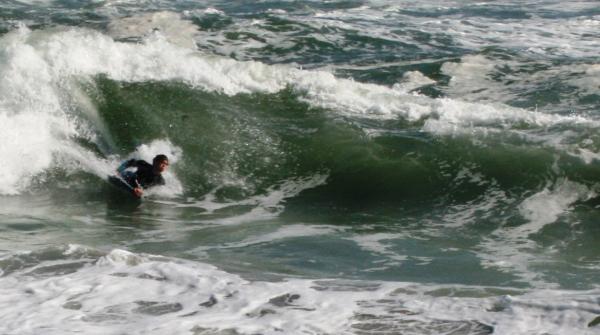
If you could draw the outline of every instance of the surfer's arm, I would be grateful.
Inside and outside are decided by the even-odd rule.
[[[135,159],[131,159],[126,161],[124,161],[117,169],[117,173],[118,171],[119,175],[123,176],[124,171],[128,168],[131,167],[136,166],[136,162]]]
[[[141,198],[143,194],[143,188],[138,180],[137,181],[138,176],[136,175],[135,175],[132,181],[136,184],[134,185],[133,186],[133,191],[136,196]]]

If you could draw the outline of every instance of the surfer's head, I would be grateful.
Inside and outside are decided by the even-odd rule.
[[[167,156],[163,154],[158,154],[160,155],[156,155],[153,159],[153,167],[156,172],[160,173],[164,172],[167,168],[169,164],[169,162]]]

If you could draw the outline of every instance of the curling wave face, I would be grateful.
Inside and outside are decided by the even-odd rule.
[[[255,62],[241,62],[225,58],[205,55],[171,44],[159,35],[152,35],[141,44],[115,42],[112,38],[89,30],[73,29],[32,32],[25,27],[3,36],[6,79],[3,99],[6,154],[16,157],[3,184],[3,193],[17,193],[29,184],[28,179],[48,169],[54,154],[76,156],[80,164],[94,159],[84,150],[60,149],[61,145],[68,147],[75,140],[88,142],[107,157],[119,150],[117,141],[125,142],[133,152],[132,142],[145,142],[161,136],[170,141],[190,127],[194,133],[222,136],[231,131],[246,132],[231,140],[237,148],[241,145],[239,136],[254,139],[251,150],[272,152],[271,160],[284,161],[295,154],[279,147],[289,142],[280,129],[259,129],[260,117],[272,123],[278,111],[271,107],[261,116],[238,105],[246,98],[259,106],[261,102],[251,99],[253,93],[280,102],[280,109],[299,109],[301,114],[283,113],[285,117],[297,117],[291,122],[314,122],[309,126],[298,125],[300,141],[313,136],[324,123],[339,123],[338,128],[350,128],[337,120],[345,119],[349,123],[358,123],[359,131],[348,135],[355,138],[367,137],[370,150],[377,147],[372,138],[419,137],[425,142],[431,142],[429,134],[453,145],[454,136],[472,137],[472,141],[496,144],[500,141],[509,141],[519,147],[534,147],[542,145],[549,154],[580,157],[587,164],[595,160],[594,139],[587,136],[598,128],[598,120],[586,115],[564,115],[521,109],[495,103],[468,102],[449,98],[434,98],[412,93],[419,84],[397,85],[393,87],[362,83],[336,77],[327,71],[301,70],[287,66],[273,66]],[[201,103],[200,98],[211,101],[226,100],[225,113],[212,109],[194,110],[190,103]],[[15,155],[22,151],[9,143],[18,143],[28,151],[35,150],[25,157],[35,156],[39,163],[26,164]],[[165,106],[163,101],[142,101],[149,90],[162,98],[177,91],[179,95]],[[108,164],[97,160],[87,166],[88,171],[103,164],[96,175],[106,174]],[[231,118],[238,129],[226,129],[225,118]],[[217,120],[212,124],[206,124],[202,112]],[[125,131],[135,134],[133,138],[115,138]],[[452,80],[459,78],[458,67],[449,63],[447,68],[458,74]],[[35,131],[40,137],[22,135],[27,131]],[[179,142],[192,143],[194,139],[189,135]],[[405,80],[421,80],[419,76],[407,76]],[[45,145],[29,144],[25,141],[40,141]],[[319,115],[310,114],[314,110],[324,111]],[[219,93],[233,98],[220,99]],[[395,127],[398,122],[405,123],[402,128]],[[402,155],[384,157],[393,160]],[[28,117],[36,119],[32,122],[26,122]],[[337,133],[353,131],[341,129]],[[405,87],[413,88],[410,93]]]

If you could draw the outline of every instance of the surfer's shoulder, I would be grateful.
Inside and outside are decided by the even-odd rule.
[[[153,167],[152,164],[149,163],[144,160],[133,160],[136,162],[134,163],[136,167],[141,168],[141,167],[151,169]]]

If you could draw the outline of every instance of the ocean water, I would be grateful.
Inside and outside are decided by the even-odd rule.
[[[6,0],[0,2],[0,319],[0,334],[193,334],[197,335],[308,334],[445,334],[450,335],[517,334],[600,334],[600,5],[597,1],[515,0],[501,2],[372,0],[318,1]],[[166,186],[149,189],[143,201],[135,202],[108,185],[107,178],[125,158],[150,159],[161,152],[171,157]]]

